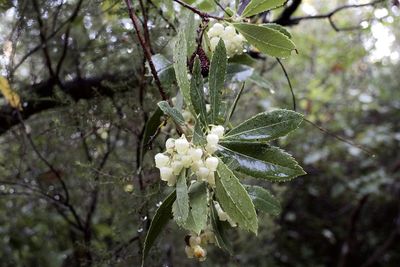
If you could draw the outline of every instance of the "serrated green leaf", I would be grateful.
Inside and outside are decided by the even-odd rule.
[[[295,50],[295,46],[293,42],[285,35],[279,31],[271,28],[251,24],[241,23],[234,23],[233,25],[246,39],[249,43],[258,49],[263,53],[276,57],[287,57],[291,55],[291,51]]]
[[[148,232],[147,232],[144,244],[142,258],[142,265],[143,267],[146,258],[153,244],[172,216],[172,206],[175,200],[176,196],[176,192],[174,191],[165,199],[157,210],[151,222]]]
[[[299,113],[287,110],[280,109],[269,112],[260,113],[242,123],[235,127],[225,135],[223,141],[235,141],[258,142],[267,142],[286,135],[297,128],[303,120],[303,116]]]
[[[258,224],[257,216],[255,211],[254,206],[248,194],[238,179],[230,169],[220,160],[217,168],[216,185],[215,191],[217,199],[219,202],[223,210],[237,223],[240,228],[251,231],[257,234]]]
[[[178,177],[176,185],[176,199],[172,207],[172,211],[174,218],[174,219],[179,226],[184,226],[185,223],[188,217],[189,209],[189,201],[188,190],[186,180],[186,172],[184,169]]]
[[[206,143],[206,139],[204,135],[199,121],[197,119],[194,128],[192,140],[195,146],[196,145],[205,145]]]
[[[215,237],[216,243],[217,246],[231,254],[232,254],[232,247],[229,241],[226,236],[226,230],[230,227],[229,223],[220,221],[218,217],[217,212],[215,209],[214,205],[210,205],[213,206],[210,208],[211,212],[211,221]]]
[[[287,0],[251,0],[244,10],[241,16],[244,17],[249,17],[260,13],[283,5],[286,1]]]
[[[275,182],[283,182],[305,174],[304,170],[297,163],[289,154],[278,148],[262,143],[227,142],[221,144],[218,154],[219,153],[225,162],[234,160],[235,166],[235,171],[238,171],[256,178],[266,179]]]
[[[184,125],[185,123],[183,116],[177,109],[170,106],[167,101],[161,101],[156,104],[159,106],[159,107],[164,113],[165,114],[171,117],[176,123],[180,125]]]
[[[191,81],[191,88],[190,92],[191,98],[191,102],[195,111],[203,125],[206,126],[208,125],[207,121],[206,102],[205,104],[204,91],[203,78],[201,73],[201,69],[200,62],[199,58],[196,56],[194,63],[193,69],[193,73]]]
[[[176,39],[174,47],[173,55],[175,75],[177,80],[178,85],[181,91],[187,106],[191,107],[190,96],[190,84],[188,79],[187,66],[187,46],[185,34],[183,30],[180,30]]]
[[[276,30],[280,32],[286,36],[290,39],[292,38],[292,36],[288,30],[282,26],[278,24],[274,23],[269,23],[260,25],[261,26],[269,28]]]
[[[279,202],[268,190],[263,188],[259,186],[250,185],[246,185],[244,186],[253,202],[254,205],[257,210],[270,214],[274,216],[278,216],[280,214],[281,210],[281,206]]]
[[[200,235],[201,230],[205,229],[207,224],[207,208],[208,210],[207,201],[207,188],[205,182],[196,182],[190,186],[189,191],[189,201],[190,209],[188,217],[184,227],[188,230],[193,232]]]
[[[220,106],[221,100],[221,93],[223,89],[225,80],[226,73],[227,59],[226,50],[223,39],[221,39],[218,44],[212,57],[210,65],[209,78],[209,90],[211,109],[211,123],[216,123],[219,113]]]

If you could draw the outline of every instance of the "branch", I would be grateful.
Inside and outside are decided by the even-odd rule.
[[[225,18],[211,15],[196,8],[180,0],[172,0],[175,2],[188,9],[194,13],[200,16],[203,20],[206,19],[212,18],[218,20],[225,20]]]
[[[142,46],[143,51],[146,58],[148,62],[154,79],[157,86],[162,99],[164,100],[168,100],[167,94],[165,92],[161,84],[161,82],[158,76],[157,71],[152,60],[152,55],[150,47],[150,44],[147,43],[141,33],[139,26],[140,22],[134,11],[130,0],[125,0],[126,4],[128,8],[128,12],[134,27],[141,46]]]

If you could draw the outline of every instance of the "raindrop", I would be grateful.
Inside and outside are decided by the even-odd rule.
[[[0,191],[4,191],[6,189],[5,185],[0,185]]]
[[[10,194],[12,194],[16,191],[12,188],[10,188],[9,191]]]
[[[60,196],[59,195],[55,195],[54,198],[55,200],[59,201],[60,200]]]
[[[157,203],[156,206],[156,207],[160,207],[162,203],[162,201],[161,201]]]
[[[146,221],[147,220],[147,216],[145,216],[141,217],[142,222],[143,221]]]
[[[140,228],[136,231],[139,233],[143,232],[143,228]]]

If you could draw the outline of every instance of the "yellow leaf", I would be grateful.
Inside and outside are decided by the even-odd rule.
[[[7,101],[12,107],[17,109],[22,110],[22,108],[20,98],[18,94],[14,91],[11,88],[7,79],[1,76],[0,77],[0,90],[3,95]]]

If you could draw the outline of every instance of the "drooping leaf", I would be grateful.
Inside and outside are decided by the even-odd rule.
[[[193,73],[191,81],[191,88],[190,90],[191,102],[196,113],[199,117],[200,121],[202,122],[204,126],[208,125],[207,121],[206,102],[205,104],[204,91],[203,78],[201,72],[201,70],[200,61],[198,57],[196,57],[194,62]]]
[[[163,111],[158,107],[156,109],[150,117],[148,121],[146,123],[143,135],[142,144],[145,145],[148,143],[151,138],[156,132],[158,128],[161,124],[161,116],[163,115]]]
[[[172,206],[176,198],[176,193],[174,190],[162,203],[157,210],[150,225],[148,232],[147,232],[144,244],[142,258],[142,266],[144,266],[144,262],[149,253],[150,250],[155,241],[168,222],[172,216]]]
[[[221,98],[221,93],[223,89],[225,80],[226,72],[227,58],[225,45],[223,40],[221,39],[218,44],[212,57],[210,65],[209,78],[209,91],[211,107],[211,121],[212,123],[216,122],[219,113]]]
[[[7,79],[1,76],[0,77],[0,91],[3,95],[5,99],[6,99],[10,106],[16,109],[22,110],[22,107],[19,95],[12,89]]]
[[[180,125],[184,125],[185,123],[183,116],[176,108],[170,106],[167,101],[161,101],[157,104],[159,107],[164,113],[165,114],[171,117],[176,123]]]
[[[175,42],[173,55],[175,75],[177,80],[178,85],[181,91],[186,104],[191,108],[190,93],[190,84],[188,79],[187,66],[187,46],[185,34],[183,30],[179,31]]]
[[[204,145],[206,143],[206,139],[203,133],[200,122],[197,119],[194,128],[192,141],[194,145]]]
[[[261,26],[269,28],[276,30],[280,32],[286,36],[290,39],[292,38],[292,35],[291,34],[287,29],[280,25],[275,23],[269,23],[260,25]]]
[[[226,142],[228,143],[222,143],[219,152],[224,161],[229,161],[234,160],[235,166],[235,171],[238,171],[256,178],[266,179],[275,182],[284,182],[301,175],[305,174],[304,170],[297,163],[289,154],[278,148],[266,144],[260,143]]]
[[[284,34],[277,30],[267,27],[244,23],[234,23],[233,25],[246,39],[250,44],[254,46],[262,52],[271,56],[278,57],[287,57],[291,55],[291,51],[295,50],[295,46],[293,42]]]
[[[253,74],[254,70],[254,68],[246,65],[234,63],[227,65],[227,72],[226,79],[227,81],[236,82],[243,82],[247,80]]]
[[[211,208],[210,207],[211,213],[211,221],[216,241],[217,246],[231,254],[232,254],[232,247],[229,241],[226,236],[226,230],[230,227],[229,223],[220,221],[218,217],[217,212],[213,204]]]
[[[194,13],[188,10],[184,10],[184,18],[183,22],[185,26],[185,34],[187,45],[187,55],[191,55],[195,50],[196,46],[196,29],[198,25],[196,24],[195,15]]]
[[[206,184],[203,182],[196,182],[190,186],[189,191],[189,201],[190,209],[188,217],[184,227],[188,230],[200,235],[201,230],[206,228],[207,220],[207,193]]]
[[[274,92],[273,85],[257,73],[253,73],[248,79],[248,81],[249,81],[264,89],[266,89],[270,91],[270,92]]]
[[[216,183],[216,189],[215,187],[216,196],[223,210],[230,216],[233,221],[237,223],[240,228],[251,231],[257,234],[258,224],[257,216],[255,211],[254,206],[248,194],[238,179],[230,169],[220,160],[217,168]]]
[[[189,209],[189,201],[188,190],[186,180],[186,172],[184,169],[178,177],[176,185],[176,199],[172,207],[172,211],[174,218],[174,219],[178,225],[183,226],[184,226],[185,223],[188,217]]]
[[[258,142],[267,142],[286,135],[297,128],[303,120],[303,116],[299,113],[287,110],[279,109],[273,111],[260,113],[242,123],[235,127],[225,135],[223,141],[235,141]]]
[[[152,60],[156,69],[158,75],[161,82],[164,86],[167,89],[172,86],[172,85],[176,80],[172,62],[169,61],[166,57],[161,54],[156,54],[152,56]]]
[[[263,212],[270,214],[274,216],[278,216],[280,214],[281,210],[281,206],[278,200],[267,190],[259,186],[251,185],[245,185],[245,189],[246,189],[255,206],[256,209]]]
[[[286,1],[287,0],[251,0],[249,4],[247,5],[242,14],[242,17],[247,17],[255,15],[265,11],[271,10],[272,9],[283,5]]]

